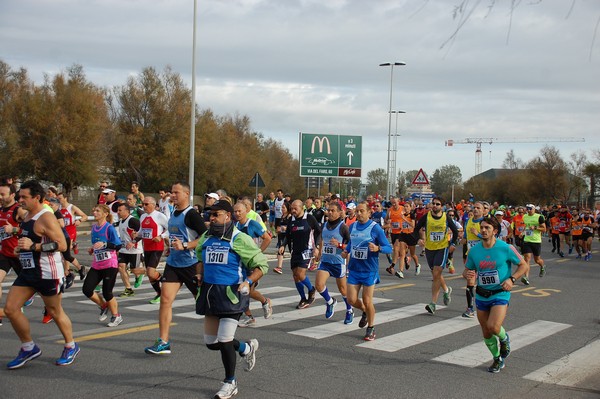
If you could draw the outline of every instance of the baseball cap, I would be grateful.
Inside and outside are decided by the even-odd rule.
[[[499,210],[500,211],[496,211],[494,215],[497,216],[503,216],[504,214],[504,212]]]
[[[205,197],[210,198],[212,198],[218,201],[219,199],[219,195],[213,192],[214,193],[207,193],[206,192]]]
[[[350,203],[347,205],[347,209],[354,209],[356,208],[356,204],[352,203]]]
[[[535,208],[535,205],[534,205],[530,203],[531,204],[527,204],[526,207],[526,208],[533,209]]]
[[[222,210],[231,213],[233,213],[233,208],[231,204],[226,200],[220,200],[216,202],[213,205],[208,208],[211,211],[217,211]]]
[[[107,194],[111,193],[115,193],[116,191],[112,189],[108,188],[107,188],[103,190],[102,193]]]

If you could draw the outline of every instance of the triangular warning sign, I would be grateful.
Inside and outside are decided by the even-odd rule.
[[[421,168],[412,181],[412,184],[415,185],[428,185],[429,183],[429,181],[425,173],[422,168]]]

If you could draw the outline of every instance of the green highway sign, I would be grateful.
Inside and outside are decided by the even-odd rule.
[[[305,177],[315,176],[330,177],[361,177],[362,149],[362,136],[356,136],[325,134],[327,135],[318,134],[300,133],[299,137],[300,161],[300,176]]]

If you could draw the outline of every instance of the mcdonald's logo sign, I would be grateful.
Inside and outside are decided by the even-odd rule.
[[[322,137],[316,136],[313,137],[311,148],[311,153],[315,154],[315,144],[318,143],[319,151],[319,153],[323,153],[323,148],[325,143],[327,146],[327,154],[332,154],[330,142],[328,137],[326,136]]]

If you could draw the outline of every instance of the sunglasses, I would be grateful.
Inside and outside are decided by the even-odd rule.
[[[150,205],[154,205],[153,204],[149,203],[143,203],[144,206]]]
[[[438,202],[433,202],[432,205],[435,206],[441,206],[442,204]]]
[[[210,215],[212,217],[220,217],[218,216],[222,213],[216,212],[211,212]]]

